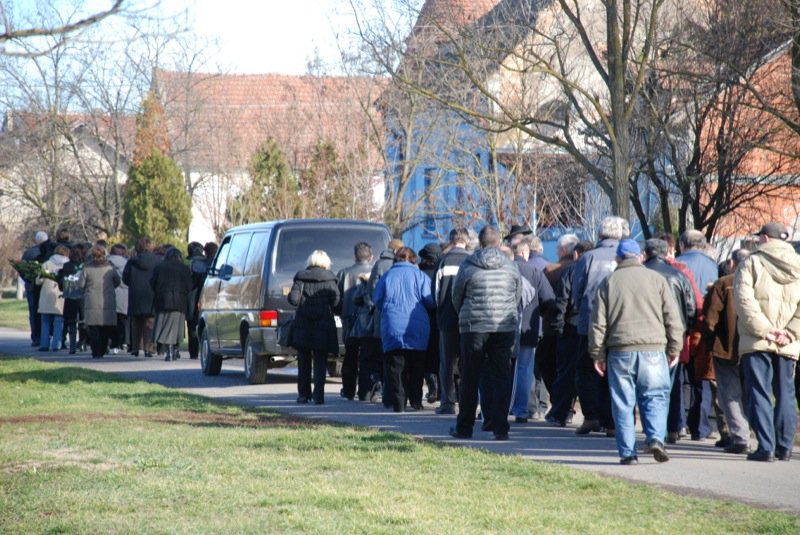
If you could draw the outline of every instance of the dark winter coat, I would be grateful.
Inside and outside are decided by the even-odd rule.
[[[460,269],[453,286],[453,306],[458,312],[460,333],[474,332],[481,333],[516,332],[519,324],[518,305],[522,295],[522,279],[518,268],[499,248],[492,247],[479,250],[465,260]]]
[[[298,349],[319,350],[324,350],[331,354],[338,354],[339,348],[337,331],[334,316],[334,309],[338,306],[340,299],[340,294],[335,274],[319,267],[310,267],[295,274],[293,285],[288,297],[289,304],[297,306],[294,322],[292,337],[292,346]]]
[[[430,322],[428,310],[433,310],[433,301],[431,290],[430,278],[414,264],[407,262],[397,262],[381,278],[373,294],[372,299],[380,313],[382,347],[384,352],[401,349],[422,351],[427,349],[430,335]]]
[[[128,261],[124,269],[122,279],[129,289],[128,316],[152,316],[156,314],[153,307],[154,294],[150,282],[154,269],[162,260],[151,253],[142,253]]]
[[[599,285],[606,278],[616,269],[616,250],[620,241],[612,239],[602,239],[595,248],[586,252],[577,263],[573,274],[572,289],[575,293],[575,298],[579,305],[578,334],[588,336],[593,305],[596,292]]]
[[[65,323],[75,322],[78,321],[82,304],[81,300],[73,299],[65,297],[64,306],[64,314],[63,314]],[[58,276],[59,287],[63,290],[64,288],[64,278],[75,275],[79,275],[81,270],[83,269],[83,264],[79,264],[69,260],[63,267]]]
[[[154,294],[153,306],[156,313],[176,311],[188,314],[190,305],[189,298],[192,287],[191,273],[189,267],[179,260],[170,260],[162,262],[155,266],[150,284]]]
[[[551,287],[543,272],[535,268],[522,257],[516,257],[515,262],[521,274],[531,285],[534,290],[534,299],[523,308],[520,326],[520,345],[528,347],[534,347],[538,344],[540,333],[540,318],[542,313],[553,308],[555,296]]]
[[[360,338],[368,338],[372,337],[373,327],[373,316],[371,306],[367,304],[372,299],[367,297],[368,289],[368,282],[364,281],[358,283],[354,290],[352,299],[355,307],[355,313],[350,330],[345,337]]]
[[[465,259],[471,255],[463,248],[454,247],[440,259],[433,283],[433,292],[436,304],[436,317],[439,330],[445,332],[455,333],[459,332],[458,321],[458,314],[453,306],[452,297],[452,287],[461,266]]]
[[[653,257],[644,262],[645,267],[653,270],[664,276],[668,283],[681,313],[681,317],[684,323],[684,336],[687,336],[694,325],[697,317],[697,307],[693,288],[687,276],[667,263],[663,258]]]
[[[370,262],[366,261],[358,261],[349,267],[342,269],[337,276],[339,289],[341,298],[339,308],[342,321],[343,332],[350,334],[358,312],[358,307],[354,302],[354,297],[359,284],[359,275],[366,273],[370,273],[372,266]]]
[[[378,311],[375,307],[372,301],[372,296],[377,285],[381,277],[391,268],[394,263],[394,252],[387,249],[380,254],[379,258],[373,266],[368,284],[368,294],[369,304],[373,313],[373,329],[372,338],[381,338],[380,321],[380,315]]]
[[[734,285],[735,273],[720,278],[714,283],[704,299],[705,317],[703,328],[703,338],[707,349],[712,356],[727,360],[739,361],[738,344],[737,316],[734,295]]]
[[[551,322],[551,329],[558,335],[563,335],[565,332],[573,334],[577,332],[577,326],[579,318],[579,296],[576,295],[572,287],[574,271],[576,267],[577,263],[571,263],[564,271],[555,288],[555,310]]]

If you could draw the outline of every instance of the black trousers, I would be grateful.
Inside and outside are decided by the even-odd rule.
[[[356,394],[357,385],[359,374],[359,365],[360,361],[359,356],[361,349],[360,339],[349,337],[345,342],[345,351],[342,368],[342,387],[343,395],[349,399],[353,399]]]
[[[385,355],[387,366],[387,372],[384,397],[388,396],[392,407],[395,412],[400,412],[404,411],[407,399],[412,407],[420,407],[422,403],[422,387],[425,369],[425,351],[419,351],[407,349],[388,351]]]
[[[313,399],[315,403],[320,404],[324,403],[324,389],[326,380],[327,366],[327,351],[323,350],[316,350],[302,349],[298,348],[298,395],[307,399],[312,399],[311,381],[312,377],[312,361],[313,363],[313,376],[314,380]]]
[[[552,399],[553,393],[553,385],[557,371],[557,345],[559,337],[555,335],[545,335],[539,342],[536,348],[535,363],[535,368],[534,373],[536,378],[541,378],[549,394]]]
[[[558,339],[557,348],[557,370],[555,379],[552,386],[551,399],[552,406],[549,414],[560,422],[566,421],[572,408],[576,394],[576,366],[580,349],[580,337],[574,328],[566,327],[563,335]]]
[[[615,427],[611,414],[611,403],[607,375],[600,377],[594,368],[594,362],[588,351],[588,337],[581,335],[580,340],[580,349],[576,367],[577,387],[577,392],[584,418],[588,420],[598,420],[602,426],[610,429]]]
[[[457,419],[456,430],[463,435],[472,436],[478,400],[479,384],[484,382],[483,395],[490,412],[484,411],[484,417],[491,421],[495,435],[507,434],[509,429],[508,414],[511,392],[511,357],[516,335],[513,331],[496,333],[461,333],[461,356],[460,409]]]
[[[98,325],[89,325],[88,328],[90,344],[92,355],[95,358],[101,357],[107,353],[109,345],[109,341],[115,336],[116,326]]]

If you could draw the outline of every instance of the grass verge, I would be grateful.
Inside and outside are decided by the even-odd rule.
[[[800,533],[800,517],[753,508],[737,503],[687,497],[559,466],[474,450],[424,443],[405,435],[288,419],[266,410],[250,410],[215,403],[206,399],[89,370],[22,359],[0,358],[0,501],[4,504],[0,522],[1,533],[472,533]]]
[[[29,331],[27,300],[3,299],[0,302],[0,327],[5,327]]]

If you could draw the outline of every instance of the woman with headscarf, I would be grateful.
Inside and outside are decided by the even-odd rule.
[[[191,271],[184,263],[180,251],[174,247],[170,247],[165,254],[164,261],[154,268],[151,283],[154,296],[154,307],[156,314],[154,329],[154,337],[159,355],[164,355],[166,361],[176,360],[180,358],[179,346],[184,336],[184,326],[189,304],[189,295],[191,291]]]
[[[88,260],[80,274],[79,286],[84,289],[84,312],[85,322],[88,329],[91,349],[93,358],[101,358],[107,353],[109,341],[114,335],[117,323],[115,288],[120,285],[120,278],[113,266],[107,261],[105,248],[101,246],[95,246],[90,249]]]
[[[422,385],[424,376],[425,352],[428,347],[430,332],[429,310],[434,308],[430,278],[417,267],[417,254],[410,247],[402,247],[395,252],[394,264],[380,279],[371,297],[380,314],[382,347],[387,361],[387,373],[384,398],[384,404],[389,404],[395,412],[404,412],[407,400],[414,411],[422,409]]]
[[[334,318],[334,308],[339,304],[340,296],[336,275],[330,271],[331,261],[326,252],[316,249],[309,257],[306,263],[307,267],[296,274],[288,298],[290,304],[297,306],[292,333],[292,346],[298,350],[298,394],[297,403],[307,403],[311,398],[317,404],[323,404],[328,354],[338,354],[339,347],[336,324]],[[313,363],[314,386],[313,393],[311,389],[312,359]]]

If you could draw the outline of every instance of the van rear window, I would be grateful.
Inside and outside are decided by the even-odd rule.
[[[279,233],[273,272],[278,275],[293,277],[296,272],[306,267],[306,261],[311,253],[315,250],[323,250],[328,254],[332,262],[331,270],[335,273],[344,268],[354,264],[353,249],[355,244],[363,241],[371,245],[375,258],[387,247],[389,236],[385,229],[378,227],[352,227],[334,226],[326,228],[316,227],[296,227],[282,228]]]

